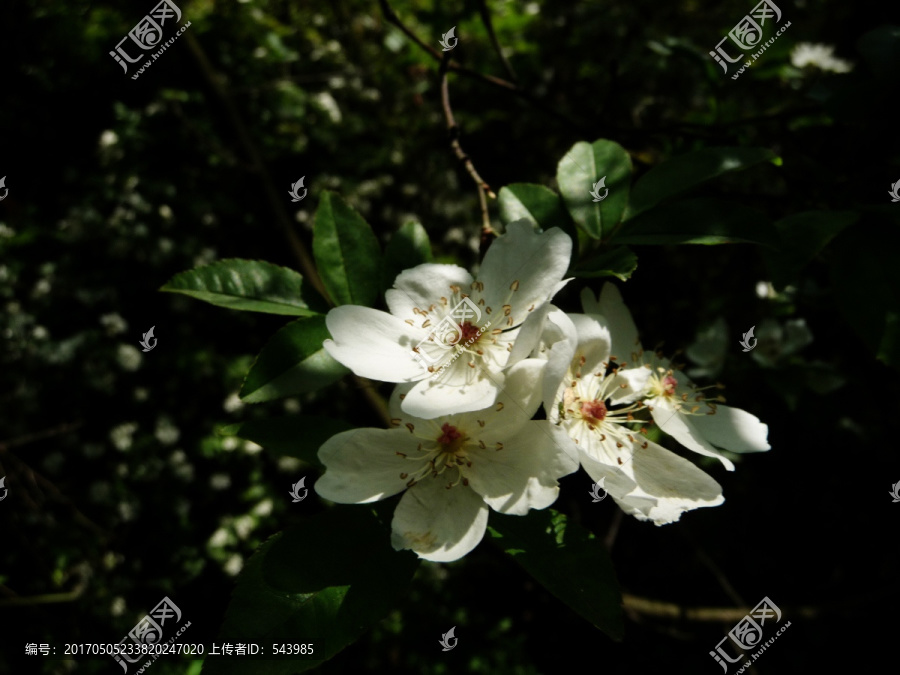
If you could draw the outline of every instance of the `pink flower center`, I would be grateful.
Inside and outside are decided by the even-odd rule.
[[[443,433],[438,439],[438,443],[445,446],[449,446],[462,437],[462,434],[453,426],[448,423],[444,423],[441,428]]]
[[[677,379],[671,376],[667,376],[662,380],[664,395],[669,396],[674,395],[678,383]]]
[[[583,418],[592,423],[598,423],[604,420],[608,411],[604,402],[596,400],[595,401],[585,402],[581,404],[581,414]]]
[[[479,327],[473,325],[467,321],[459,325],[461,334],[461,336],[458,342],[464,345],[470,341],[468,340],[474,340],[478,338]]]

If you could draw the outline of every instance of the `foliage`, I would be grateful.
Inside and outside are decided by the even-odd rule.
[[[512,516],[490,522],[497,537],[457,564],[436,565],[390,550],[384,511],[288,499],[290,484],[320,474],[316,448],[340,430],[382,424],[364,389],[384,398],[390,389],[354,379],[321,348],[329,302],[383,307],[385,290],[401,270],[431,261],[473,266],[484,249],[475,184],[448,147],[435,60],[388,21],[377,5],[353,0],[320,7],[267,0],[179,5],[192,26],[135,81],[107,55],[152,4],[15,2],[5,15],[11,30],[0,47],[9,95],[0,113],[0,172],[10,193],[0,204],[1,472],[10,491],[0,506],[4,550],[0,581],[0,672],[67,672],[64,662],[21,657],[24,643],[116,643],[166,594],[193,623],[184,642],[316,639],[325,671],[545,673],[600,661],[613,672],[697,672],[731,624],[694,624],[632,610],[623,631],[618,599],[634,593],[689,607],[735,604],[732,587],[749,607],[766,594],[790,607],[862,597],[891,586],[892,564],[872,532],[885,516],[870,506],[867,529],[849,522],[845,503],[814,496],[844,493],[848,465],[874,495],[898,479],[885,408],[845,403],[897,399],[899,292],[893,238],[900,216],[885,191],[900,175],[894,118],[898,30],[877,13],[815,1],[785,10],[794,25],[735,82],[706,55],[753,3],[488,3],[494,30],[516,74],[518,92],[451,69],[448,82],[461,145],[499,197],[488,204],[492,228],[523,217],[543,228],[559,227],[578,240],[569,285],[554,302],[577,312],[579,289],[622,281],[649,346],[683,347],[719,319],[724,337],[703,343],[703,367],[729,383],[728,397],[770,423],[771,453],[740,461],[737,475],[715,474],[729,490],[728,503],[663,528],[632,522],[570,496],[503,529]],[[473,72],[505,77],[475,3],[443,4],[427,1],[395,4],[396,14],[431,47],[454,24],[460,41],[451,58]],[[774,336],[765,363],[743,357],[737,337],[766,320],[806,322],[814,340],[796,350]],[[836,625],[823,621],[766,657],[787,672],[839,637]],[[802,37],[832,44],[855,68],[848,75],[792,66],[789,52]],[[304,276],[294,239],[309,250],[323,289]],[[587,493],[590,480],[578,473],[562,481],[562,495]],[[77,659],[80,673],[110,672],[111,658]],[[198,672],[175,658],[154,663],[155,674]],[[436,639],[455,624],[461,647],[442,655]],[[609,197],[594,203],[584,186],[605,176]],[[310,194],[294,205],[286,191],[303,174]],[[159,345],[145,354],[137,342],[152,325]],[[299,672],[310,660],[282,660],[273,672]],[[342,528],[363,534],[357,549],[336,535]],[[618,531],[611,561],[599,541]],[[203,672],[240,666],[209,659]],[[376,599],[357,613],[358,591]]]

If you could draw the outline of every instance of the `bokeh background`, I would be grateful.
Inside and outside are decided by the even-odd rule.
[[[475,187],[450,150],[438,89],[437,61],[387,21],[378,2],[179,1],[190,28],[136,81],[126,75],[107,53],[155,3],[5,0],[2,8],[0,170],[10,192],[0,205],[0,465],[10,493],[0,506],[0,673],[119,673],[110,657],[69,662],[24,656],[25,643],[116,642],[166,594],[193,623],[183,641],[213,643],[242,564],[267,537],[326,508],[314,497],[292,505],[289,486],[315,470],[287,454],[219,433],[222,426],[263,417],[322,414],[370,427],[380,424],[351,378],[303,397],[255,406],[242,404],[236,393],[255,356],[285,319],[230,311],[157,290],[177,272],[233,256],[297,267],[287,228],[309,247],[313,214],[322,189],[336,190],[367,218],[383,243],[406,221],[424,224],[438,260],[470,266],[479,259],[480,217]],[[680,357],[699,377],[726,383],[725,397],[768,423],[771,452],[742,458],[733,474],[714,462],[698,462],[722,484],[727,502],[663,527],[618,517],[612,500],[591,504],[586,473],[567,477],[557,507],[608,541],[626,600],[626,639],[617,644],[572,612],[487,541],[457,564],[423,564],[410,589],[384,621],[318,672],[555,673],[596,669],[619,674],[721,672],[709,653],[738,619],[696,616],[691,610],[749,607],[768,595],[793,624],[753,667],[752,673],[843,672],[868,671],[897,629],[897,505],[887,493],[900,476],[898,457],[897,248],[900,207],[886,194],[900,175],[896,113],[900,51],[887,6],[816,1],[778,3],[791,26],[738,81],[724,75],[706,54],[751,7],[752,1],[436,2],[398,0],[391,5],[402,21],[433,49],[451,25],[460,39],[452,57],[473,72],[510,80],[480,16],[484,6],[518,83],[513,89],[451,71],[450,93],[464,148],[494,190],[514,181],[554,185],[555,165],[575,141],[609,138],[629,149],[638,175],[662,160],[701,147],[766,147],[783,159],[720,178],[697,192],[754,208],[770,222],[805,211],[850,212],[855,220],[809,261],[776,274],[776,254],[751,245],[635,246],[640,266],[622,290],[648,346],[688,350]],[[155,674],[199,673],[201,663],[160,658]],[[557,297],[564,310],[579,311],[578,282]],[[736,342],[754,324],[760,346],[747,355]],[[437,640],[454,624],[459,647],[442,654]],[[292,204],[287,190],[303,175],[309,194]],[[152,325],[159,345],[145,354],[137,343]],[[801,47],[800,42],[832,46],[834,55]],[[268,672],[258,661],[245,672]]]

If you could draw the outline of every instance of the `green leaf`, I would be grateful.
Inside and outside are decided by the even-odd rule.
[[[565,208],[559,195],[550,189],[538,184],[514,183],[500,189],[498,199],[501,221],[505,224],[524,219],[544,230],[557,227],[566,232],[577,243],[577,230],[574,223]]]
[[[380,288],[379,283],[382,277],[382,255],[377,239],[366,221],[336,193],[324,191],[315,215],[313,242],[313,251],[318,271],[331,298],[338,305],[350,304],[372,306],[377,300]]]
[[[573,276],[581,278],[594,278],[614,276],[625,282],[630,277],[637,267],[637,256],[628,248],[623,245],[612,249],[604,251],[588,260],[577,264],[570,272]]]
[[[383,289],[391,288],[397,276],[404,270],[422,264],[432,262],[433,258],[429,237],[424,227],[416,222],[408,222],[401,227],[391,238],[385,249],[384,264],[384,276],[382,285]]]
[[[900,369],[900,276],[891,272],[897,266],[895,246],[877,244],[882,241],[893,241],[894,227],[879,223],[874,227],[868,225],[854,228],[838,237],[832,248],[840,253],[831,258],[831,276],[838,307],[844,315],[847,321],[862,339],[869,351],[879,360],[896,369]]]
[[[636,181],[632,192],[626,220],[658,204],[664,200],[695,187],[711,179],[728,172],[744,169],[760,162],[777,160],[776,154],[764,148],[705,148],[672,158],[657,165]]]
[[[564,203],[574,222],[592,237],[598,239],[608,235],[619,222],[628,203],[632,166],[628,153],[619,145],[611,141],[600,139],[591,144],[584,142],[576,143],[560,161],[557,168],[557,180]],[[600,196],[606,195],[601,201],[595,202],[591,194],[593,184],[605,177],[605,187],[598,188]]]
[[[862,35],[857,41],[857,48],[881,84],[895,82],[900,72],[900,27],[893,25],[882,25]]]
[[[627,222],[612,240],[617,244],[643,244],[647,245],[672,244],[694,244],[753,243],[776,247],[779,243],[779,237],[771,224],[762,213],[734,202],[704,198],[693,198],[656,207]]]
[[[362,506],[338,506],[271,538],[251,557],[238,580],[217,641],[255,643],[265,647],[267,657],[273,644],[313,643],[314,656],[281,656],[265,663],[267,675],[290,675],[317,667],[355,641],[399,602],[420,562],[412,552],[395,552],[390,544],[390,528],[369,508]],[[240,658],[207,656],[204,675],[246,674],[248,665]]]
[[[504,550],[551,593],[592,624],[617,641],[621,641],[624,631],[621,596],[612,563],[604,544],[588,531],[569,521],[566,516],[552,509],[532,510],[527,516],[511,516],[492,513],[489,530],[493,542]]]
[[[165,292],[180,293],[219,306],[237,310],[262,312],[282,315],[311,316],[316,314],[301,297],[303,277],[295,271],[266,262],[240,259],[224,259],[208,265],[180,273],[171,278],[160,290]]]
[[[766,251],[763,255],[775,286],[780,289],[796,278],[802,268],[815,258],[835,236],[858,220],[860,214],[850,211],[810,211],[792,215],[778,221],[773,225],[781,238],[782,245],[779,251]]]
[[[350,371],[333,359],[322,347],[323,341],[330,338],[323,315],[310,318],[291,322],[278,331],[262,350],[250,370],[243,384],[240,394],[241,399],[248,403],[256,403],[317,390],[336,381]]]
[[[320,447],[330,438],[338,433],[353,428],[349,423],[339,420],[308,415],[295,415],[286,417],[256,420],[227,426],[218,430],[219,435],[228,436],[236,436],[256,443],[274,455],[294,457],[314,465],[321,467],[317,454]]]

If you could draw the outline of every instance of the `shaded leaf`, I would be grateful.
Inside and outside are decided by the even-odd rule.
[[[569,521],[565,515],[552,509],[533,510],[526,516],[511,516],[492,513],[489,530],[493,542],[504,550],[551,593],[592,624],[616,640],[621,640],[624,633],[621,596],[612,563],[604,544],[588,531]]]
[[[260,353],[245,379],[240,394],[242,400],[249,403],[256,403],[317,390],[334,382],[350,371],[331,357],[322,347],[323,341],[330,338],[323,315],[291,322],[278,331]]]
[[[872,243],[892,237],[893,227],[858,227],[839,236],[833,245],[841,254],[831,259],[831,275],[838,306],[850,325],[862,339],[869,351],[880,361],[895,368],[900,368],[900,276],[887,272],[896,268],[896,252],[894,246],[880,246]]]
[[[324,191],[315,215],[313,239],[313,251],[318,271],[331,298],[336,305],[350,304],[371,306],[377,301],[383,265],[380,246],[368,223],[338,195],[329,191]]]
[[[557,169],[557,182],[565,205],[574,222],[595,240],[609,234],[621,219],[628,201],[632,169],[630,157],[622,147],[611,141],[601,139],[591,144],[584,142],[576,143],[559,162]],[[594,184],[603,179],[605,184],[598,193],[603,199],[597,203],[591,193]]]
[[[349,423],[340,420],[308,415],[293,415],[293,416],[250,421],[232,425],[219,429],[219,435],[236,436],[256,443],[274,455],[294,457],[314,465],[321,467],[317,454],[321,445],[335,434],[353,428]]]
[[[609,276],[614,276],[624,281],[628,280],[637,267],[637,257],[627,246],[618,246],[618,247],[604,251],[588,260],[577,264],[570,272],[573,276],[581,278],[597,278]]]
[[[761,148],[704,148],[667,160],[652,168],[643,176],[635,182],[625,220],[627,220],[673,196],[693,188],[711,179],[728,172],[744,169],[760,162],[777,160],[777,155],[769,150]]]
[[[792,215],[778,221],[773,225],[781,238],[782,245],[779,251],[765,251],[764,256],[776,287],[782,288],[795,278],[799,271],[819,254],[835,236],[858,220],[860,214],[850,211],[810,211]]]
[[[498,200],[501,221],[505,224],[521,219],[525,219],[544,230],[557,227],[565,232],[577,243],[578,239],[577,230],[559,195],[550,189],[538,184],[514,183],[500,189]]]
[[[203,267],[179,273],[170,279],[160,290],[165,292],[180,293],[219,306],[237,310],[254,311],[284,315],[311,316],[316,314],[302,298],[302,287],[303,277],[295,271],[266,262],[240,259],[224,259]]]
[[[267,662],[265,672],[274,675],[290,675],[317,667],[356,640],[395,606],[406,589],[420,561],[412,552],[395,552],[390,544],[390,528],[369,506],[339,506],[272,537],[251,557],[238,580],[217,641],[265,644],[267,656],[273,643],[313,643],[314,655],[281,656]],[[212,675],[244,674],[248,665],[237,658],[207,656],[203,672]]]
[[[753,243],[776,247],[780,241],[772,225],[762,213],[736,203],[717,199],[696,198],[658,206],[625,223],[612,240],[617,244],[696,244]]]
[[[383,289],[391,288],[396,278],[402,271],[433,260],[430,240],[424,227],[416,222],[407,222],[390,239],[385,249],[384,264],[384,276],[382,284]]]

